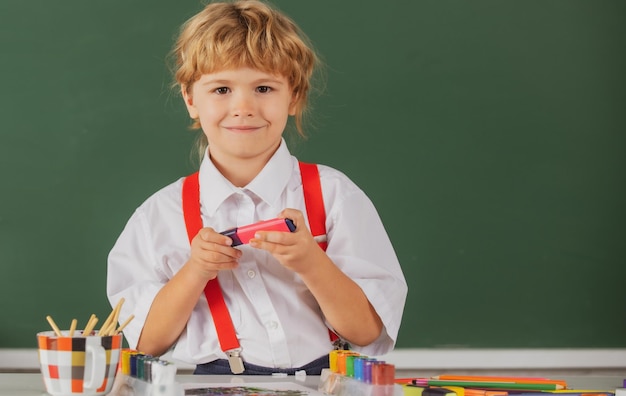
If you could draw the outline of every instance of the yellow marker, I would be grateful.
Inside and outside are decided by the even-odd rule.
[[[424,387],[412,385],[410,384],[407,384],[403,385],[404,396],[422,396],[423,391]]]
[[[138,352],[134,350],[128,349],[123,349],[122,351],[121,362],[121,370],[123,374],[130,376],[131,374],[130,356],[138,354]]]
[[[458,396],[465,396],[465,388],[461,387],[451,386],[446,386],[442,388],[448,389],[454,392]]]

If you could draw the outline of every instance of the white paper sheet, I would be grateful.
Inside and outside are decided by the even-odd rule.
[[[288,382],[267,382],[249,383],[186,383],[182,385],[185,390],[206,390],[206,393],[193,393],[199,396],[203,395],[207,396],[220,395],[217,391],[227,388],[234,390],[242,390],[238,393],[232,393],[239,395],[255,394],[266,395],[258,390],[267,391],[267,396],[272,395],[271,391],[276,391],[275,394],[279,395],[283,392],[291,391],[295,393],[284,393],[287,395],[304,395],[323,396],[324,394],[320,392],[296,383]],[[251,389],[259,389],[254,391]],[[229,394],[225,392],[224,394]]]

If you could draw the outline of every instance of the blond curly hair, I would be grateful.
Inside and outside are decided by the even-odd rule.
[[[185,22],[181,27],[180,32],[171,53],[175,86],[190,92],[192,85],[204,74],[243,67],[247,67],[286,77],[296,99],[295,108],[295,125],[299,134],[304,137],[303,120],[311,84],[311,78],[319,60],[308,38],[289,17],[267,4],[257,0],[239,0],[208,3],[205,8]],[[203,154],[207,144],[206,139],[202,134],[199,144],[198,151]],[[200,125],[198,120],[193,120],[192,129],[199,129]]]

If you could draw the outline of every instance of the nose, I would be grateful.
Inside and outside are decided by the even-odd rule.
[[[232,109],[232,115],[236,117],[250,117],[254,115],[255,101],[253,95],[241,91],[234,95],[233,94]]]

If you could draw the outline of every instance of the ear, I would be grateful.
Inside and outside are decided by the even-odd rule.
[[[199,116],[197,108],[194,106],[193,102],[193,98],[189,92],[188,91],[187,86],[183,85],[181,85],[181,93],[188,111],[190,118],[195,119],[197,119]]]
[[[294,93],[292,96],[291,102],[289,103],[288,114],[288,115],[293,116],[297,115],[296,114],[296,109],[298,101],[298,95]]]

